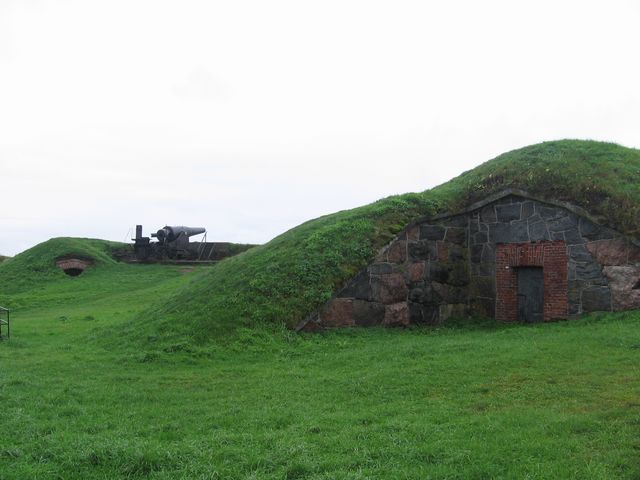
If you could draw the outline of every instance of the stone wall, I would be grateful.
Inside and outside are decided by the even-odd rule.
[[[538,255],[545,277],[545,320],[564,318],[591,311],[623,310],[640,308],[640,248],[613,230],[596,224],[574,209],[522,196],[506,195],[459,215],[422,220],[410,225],[375,258],[374,262],[360,272],[326,305],[306,322],[307,328],[349,326],[436,324],[452,316],[474,315],[501,319],[507,321],[515,320],[512,304],[506,314],[496,292],[505,286],[496,283],[497,277],[513,283],[513,276],[496,273],[496,251],[501,248],[511,256],[517,251],[524,255]],[[524,266],[526,263],[504,263],[504,257],[500,268]]]
[[[603,245],[629,244],[620,234],[608,228],[599,226],[587,219],[565,208],[534,200],[513,196],[508,196],[469,214],[469,228],[471,239],[471,271],[470,312],[474,314],[494,317],[497,312],[491,310],[491,301],[495,299],[495,249],[497,244],[516,244],[557,241],[565,242],[567,255],[568,301],[568,315],[575,315],[585,312],[612,309],[610,284],[601,264],[588,250],[597,242]],[[560,318],[557,312],[546,319]]]

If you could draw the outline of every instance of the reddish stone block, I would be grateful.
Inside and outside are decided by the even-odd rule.
[[[395,304],[387,305],[385,309],[385,315],[383,323],[386,326],[405,326],[409,325],[410,321],[409,308],[407,302],[401,302]]]
[[[447,262],[449,259],[449,244],[443,241],[437,241],[437,255],[438,261],[443,262]]]
[[[418,225],[412,225],[408,227],[407,232],[407,240],[410,241],[418,241],[420,236],[420,229]]]
[[[388,262],[399,264],[404,263],[407,257],[407,242],[403,240],[397,240],[391,244],[387,252],[387,256]]]
[[[408,294],[408,289],[406,283],[402,274],[396,273],[394,274],[383,275],[372,277],[372,282],[373,300],[385,304],[390,304],[402,301],[406,301]]]
[[[408,271],[408,277],[410,282],[419,282],[424,280],[426,267],[425,262],[416,262],[418,263],[413,263],[409,266]]]
[[[629,243],[623,238],[613,238],[615,239],[595,241],[587,243],[586,248],[601,266],[619,265],[623,265],[627,264],[629,253]]]
[[[329,302],[320,314],[320,324],[324,327],[346,327],[355,325],[353,314],[353,299],[349,298],[336,298]]]

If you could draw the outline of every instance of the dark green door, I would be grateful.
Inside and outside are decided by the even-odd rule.
[[[540,267],[519,267],[517,272],[518,280],[518,319],[526,323],[540,322],[543,320],[544,300],[544,290],[543,269]]]

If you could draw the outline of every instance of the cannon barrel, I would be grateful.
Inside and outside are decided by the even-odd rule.
[[[189,237],[200,234],[205,233],[207,229],[200,227],[172,226],[166,226],[151,235],[157,237],[160,243],[171,242],[175,241],[178,237]]]

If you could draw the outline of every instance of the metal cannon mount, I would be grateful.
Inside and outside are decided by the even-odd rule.
[[[202,234],[206,234],[206,229],[201,227],[171,226],[166,226],[160,229],[149,237],[142,236],[142,225],[136,225],[136,235],[134,239],[134,251],[136,259],[141,261],[170,259],[175,260],[198,260],[202,253],[202,248],[203,242],[198,242],[190,243],[190,237]],[[152,242],[150,238],[156,238],[158,242]]]

